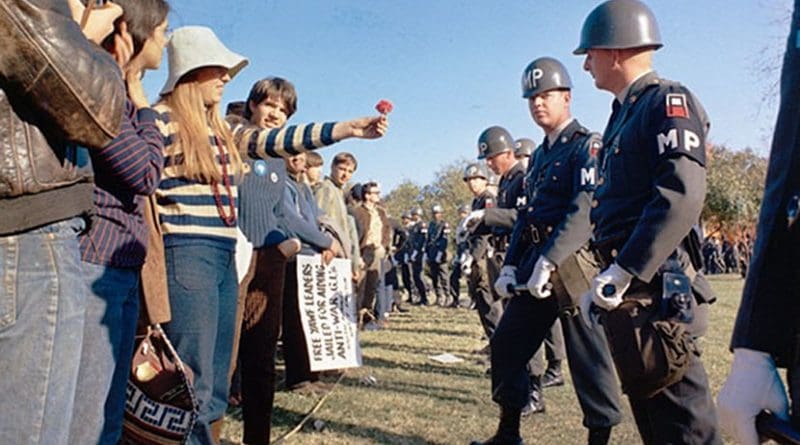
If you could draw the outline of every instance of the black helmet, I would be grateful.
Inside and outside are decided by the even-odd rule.
[[[566,69],[562,63],[555,59],[550,57],[541,57],[531,62],[524,70],[521,83],[522,89],[522,97],[527,99],[536,95],[550,90],[563,89],[572,89],[572,85],[571,80]]]
[[[504,152],[514,151],[514,145],[513,138],[507,130],[498,126],[492,126],[483,131],[479,136],[478,145],[478,159],[485,159]]]
[[[607,49],[623,49],[645,47],[653,47],[657,49],[663,46],[657,22],[653,13],[645,4],[638,0],[608,0],[595,8],[587,17],[583,24],[579,46],[572,52],[577,55],[585,54],[587,50],[592,48]]]
[[[485,164],[481,163],[471,163],[467,165],[464,171],[463,178],[464,181],[467,181],[472,178],[481,177],[487,180],[489,175]]]
[[[518,157],[525,156],[530,157],[535,149],[537,144],[532,140],[528,138],[521,138],[515,141],[515,156]]]

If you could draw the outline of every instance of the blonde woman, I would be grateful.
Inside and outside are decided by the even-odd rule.
[[[309,150],[357,135],[382,135],[386,129],[386,118],[368,118],[342,123],[263,130],[243,124],[234,125],[233,131],[221,117],[219,106],[226,83],[248,63],[245,58],[227,49],[208,27],[183,27],[174,32],[168,45],[169,75],[156,109],[160,114],[158,123],[165,140],[165,169],[157,192],[159,217],[164,237],[165,254],[172,321],[164,327],[181,357],[195,371],[195,390],[199,405],[199,417],[190,438],[192,444],[214,444],[210,423],[223,417],[228,397],[228,372],[234,335],[237,288],[235,249],[237,237],[237,182],[246,170],[234,143],[235,133],[250,157],[279,157]]]

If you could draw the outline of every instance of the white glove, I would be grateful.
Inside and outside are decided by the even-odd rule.
[[[549,297],[551,294],[551,289],[546,288],[549,283],[551,273],[556,270],[556,265],[542,255],[539,258],[535,264],[533,270],[527,283],[527,287],[532,296],[538,299],[543,299]]]
[[[508,290],[509,288],[517,285],[516,276],[516,266],[503,266],[500,274],[494,284],[494,288],[497,294],[503,298],[511,298],[514,294]]]
[[[462,258],[460,262],[461,266],[462,273],[465,275],[470,275],[471,271],[471,267],[474,260],[472,256],[466,252],[462,254]]]
[[[410,258],[409,257],[408,253],[405,253],[403,256],[403,262],[404,264],[408,264]]]
[[[592,284],[593,302],[602,309],[609,310],[613,310],[622,303],[624,294],[630,285],[633,275],[631,274],[615,263],[613,264],[596,276],[593,280]],[[604,295],[604,291],[614,291],[608,295]]]
[[[466,217],[458,224],[456,231],[456,242],[459,244],[464,242],[468,239],[469,231],[466,226],[466,222],[468,217]]]
[[[736,443],[747,445],[758,445],[760,441],[755,426],[755,418],[763,410],[767,410],[780,418],[788,421],[788,401],[786,392],[772,357],[768,353],[742,348],[736,348],[730,372],[717,398],[720,425],[726,432],[734,437]]]
[[[442,255],[443,255],[441,251],[436,254],[435,261],[437,263],[441,263],[442,259]]]
[[[581,296],[579,304],[579,310],[581,318],[586,326],[590,329],[593,329],[596,321],[593,311],[594,307],[593,304],[593,291],[590,289],[585,293]]]
[[[423,253],[422,258],[422,262],[425,263],[427,262],[428,258],[427,253]]]
[[[481,209],[482,210],[475,210],[470,213],[464,220],[464,225],[470,232],[474,231],[478,224],[482,222],[483,218],[484,218],[485,210]]]
[[[411,256],[410,258],[412,262],[415,262],[418,256],[418,251],[414,250],[416,251],[413,251]]]

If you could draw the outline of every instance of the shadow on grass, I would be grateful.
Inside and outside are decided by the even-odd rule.
[[[325,429],[336,433],[353,437],[372,439],[375,443],[386,444],[411,445],[422,445],[427,444],[440,445],[444,445],[444,443],[434,442],[419,435],[415,435],[401,434],[389,431],[383,429],[350,423],[333,421],[328,419],[322,419],[325,423]],[[273,411],[273,427],[280,427],[289,430],[293,428],[305,415],[295,411],[287,410],[276,406]],[[311,420],[299,434],[313,435],[314,431],[310,426]],[[273,435],[272,441],[276,439]]]
[[[375,368],[400,369],[413,372],[434,373],[451,376],[455,375],[468,378],[482,379],[486,378],[484,372],[479,370],[469,369],[452,366],[441,366],[428,363],[411,363],[395,361],[372,357],[363,357],[364,366],[369,366]]]
[[[379,380],[376,386],[366,387],[356,379],[350,378],[345,378],[340,383],[340,385],[356,388],[366,388],[372,391],[380,391],[402,393],[436,399],[446,402],[456,402],[463,404],[475,405],[481,402],[473,398],[463,396],[463,390],[439,386],[415,384],[404,381]]]
[[[462,329],[452,329],[422,328],[417,325],[409,326],[403,326],[399,324],[391,324],[389,330],[390,331],[409,332],[417,334],[432,334],[453,337],[453,336],[458,337],[466,335],[472,335],[470,328]]]
[[[362,339],[360,343],[362,348],[367,348],[372,347],[381,349],[407,353],[427,355],[436,355],[444,352],[455,353],[471,356],[474,354],[472,349],[460,348],[461,349],[452,348],[445,350],[440,347],[436,348],[425,347],[379,341]]]

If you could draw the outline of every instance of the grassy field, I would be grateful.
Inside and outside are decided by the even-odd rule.
[[[495,431],[498,409],[490,399],[490,380],[486,374],[486,357],[472,353],[486,344],[475,312],[467,309],[424,308],[414,307],[409,313],[392,315],[388,329],[360,334],[365,366],[348,372],[302,430],[284,441],[289,444],[467,444],[470,440],[487,438]],[[743,283],[737,275],[709,277],[719,300],[712,307],[711,329],[703,341],[704,359],[714,395],[718,391],[729,368],[732,357],[727,349]],[[522,420],[522,434],[527,444],[585,444],[585,430],[581,425],[581,413],[570,383],[565,386],[545,389],[547,413]],[[278,389],[272,433],[273,440],[292,429],[317,402],[317,397],[298,395]],[[626,405],[626,418],[612,433],[612,444],[640,444],[631,415]],[[240,444],[242,426],[236,412],[230,412],[222,434],[226,444]],[[431,361],[428,356],[448,352],[464,359],[461,363],[446,365]],[[375,377],[376,385],[367,381],[370,376]]]

